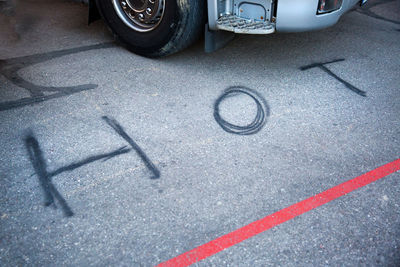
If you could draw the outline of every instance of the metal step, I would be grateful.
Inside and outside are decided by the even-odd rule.
[[[251,34],[269,34],[275,31],[275,24],[268,21],[260,21],[249,19],[242,18],[231,14],[227,14],[222,16],[216,21],[216,25],[219,30],[223,30],[232,32],[236,33]]]

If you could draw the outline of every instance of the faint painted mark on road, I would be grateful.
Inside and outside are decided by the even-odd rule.
[[[137,153],[141,158],[145,164],[148,169],[152,172],[153,176],[151,176],[151,179],[156,179],[160,177],[160,172],[151,161],[144,152],[133,140],[125,131],[122,127],[115,119],[105,116],[101,117],[106,121],[106,123],[116,131],[116,133],[120,136],[131,145],[131,146]]]
[[[361,96],[366,97],[366,92],[361,90],[348,82],[344,80],[335,74],[329,69],[324,65],[343,61],[346,59],[337,59],[332,61],[321,63],[315,63],[308,65],[300,67],[300,70],[304,71],[313,68],[319,68],[334,78],[339,81],[349,89]]]
[[[381,0],[371,3],[367,3],[366,6],[361,7],[356,10],[358,12],[374,18],[377,19],[396,24],[400,25],[400,21],[398,21],[386,18],[377,14],[371,10],[372,8],[382,4],[386,4],[388,3],[398,1],[396,0]]]
[[[83,52],[91,50],[109,48],[115,45],[112,43],[101,43],[103,44],[92,45],[50,52],[15,58],[0,60],[0,72],[4,77],[17,86],[23,88],[29,92],[30,96],[13,101],[9,101],[0,103],[0,111],[8,110],[34,104],[57,98],[74,94],[80,92],[93,89],[98,86],[95,84],[88,84],[65,87],[53,87],[37,85],[22,78],[18,73],[23,68],[36,64],[67,55]],[[45,94],[44,92],[49,92],[53,94]]]

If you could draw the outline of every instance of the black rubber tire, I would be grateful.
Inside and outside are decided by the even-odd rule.
[[[159,57],[169,55],[184,49],[196,41],[200,36],[204,29],[205,9],[205,0],[165,0],[165,8],[164,15],[160,23],[156,28],[149,32],[139,32],[132,29],[125,25],[118,16],[114,8],[111,0],[96,0],[97,6],[102,17],[113,33],[117,40],[121,41],[132,52],[148,57]]]

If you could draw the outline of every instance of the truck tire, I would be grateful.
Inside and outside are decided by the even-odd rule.
[[[97,6],[101,15],[117,39],[127,46],[128,49],[135,53],[149,57],[159,57],[169,55],[185,48],[190,45],[198,39],[204,27],[205,11],[205,0],[96,0]]]

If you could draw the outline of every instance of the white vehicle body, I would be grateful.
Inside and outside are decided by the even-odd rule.
[[[318,14],[318,10],[321,0],[227,0],[208,0],[208,20],[210,30],[228,30],[236,33],[259,34],[268,34],[275,31],[282,32],[294,32],[315,30],[328,27],[334,25],[342,15],[356,5],[365,3],[367,1],[353,0],[344,0],[339,3],[337,9],[323,13]],[[241,31],[235,27],[228,28],[219,26],[218,21],[221,17],[231,15],[238,18],[244,18],[249,22],[262,21],[266,24],[271,24],[270,31],[258,31],[251,27],[247,30],[244,26]]]
[[[360,0],[344,0],[341,6],[338,10],[323,14],[317,14],[316,7],[318,4],[318,0],[278,0],[277,13],[276,30],[285,32],[286,31],[293,32],[310,30],[314,30],[331,26],[336,23],[343,14],[348,11],[356,5],[360,3]]]

